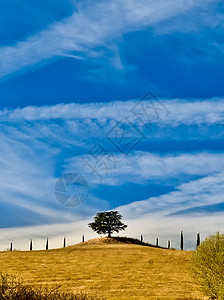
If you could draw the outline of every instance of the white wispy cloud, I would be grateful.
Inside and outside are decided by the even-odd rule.
[[[95,56],[94,49],[99,46],[108,46],[112,41],[116,40],[126,33],[140,30],[154,25],[188,11],[196,7],[202,7],[213,1],[198,1],[188,0],[183,2],[176,0],[165,1],[163,0],[156,1],[148,0],[147,1],[125,0],[122,1],[114,0],[112,1],[98,1],[94,2],[88,1],[81,2],[77,4],[77,9],[72,16],[59,22],[53,23],[44,30],[21,41],[12,46],[4,46],[0,48],[0,76],[2,77],[38,63],[54,58],[69,56],[74,56],[76,59],[87,56]]]
[[[158,197],[154,197],[141,201],[134,202],[118,208],[124,214],[128,217],[140,216],[156,214],[160,214],[160,216],[166,216],[182,210],[193,208],[202,207],[208,205],[212,205],[224,202],[224,173],[220,171],[220,173],[212,175],[206,176],[206,177],[184,183],[176,187],[176,191],[171,192],[167,194]]]
[[[100,175],[99,177],[96,172],[92,174],[92,169],[84,165],[82,158],[87,159],[91,162],[94,159],[88,155],[78,156],[67,159],[64,168],[64,172],[70,172],[73,170],[80,170],[91,182],[96,184],[103,180],[103,184],[117,186],[127,183],[145,184],[149,182],[161,182],[164,184],[172,184],[173,181],[183,180],[183,178],[190,175],[193,176],[205,176],[216,173],[222,172],[224,165],[224,153],[210,153],[206,152],[190,154],[186,153],[164,154],[159,154],[137,151],[133,151],[130,155],[117,154],[113,161],[112,156],[108,162],[108,171],[105,166],[101,169],[96,165],[96,170]],[[103,155],[99,160],[99,161],[103,160]]]
[[[0,200],[1,204],[6,204],[13,207],[18,207],[51,219],[51,220],[61,218],[65,220],[71,220],[71,213],[66,213],[62,214],[56,209],[52,209],[52,203],[54,203],[53,192],[52,188],[55,182],[54,167],[48,159],[53,157],[59,151],[45,142],[39,141],[39,140],[34,128],[29,128],[28,131],[12,126],[1,126],[0,131],[1,140],[0,161],[0,165],[2,169],[0,176],[1,187],[0,192]]]
[[[40,106],[42,107],[29,106],[24,108],[10,109],[5,109],[0,111],[0,122],[40,121],[51,121],[54,119],[70,120],[72,121],[76,120],[77,124],[80,122],[84,125],[91,126],[99,126],[100,129],[105,128],[107,130],[116,124],[114,121],[118,122],[125,118],[127,118],[135,124],[143,125],[152,122],[164,127],[166,126],[175,127],[181,125],[199,125],[203,124],[207,125],[220,124],[224,124],[224,104],[222,98],[215,98],[213,99],[198,100],[184,99],[178,99],[158,100],[154,99],[142,101],[138,99],[127,101],[116,101],[108,103],[98,102],[99,103],[78,104],[74,103],[66,104],[59,104],[52,106]],[[140,105],[136,106],[137,102]]]

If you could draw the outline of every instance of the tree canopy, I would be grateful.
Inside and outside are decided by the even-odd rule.
[[[208,299],[224,299],[224,234],[217,233],[206,238],[197,248],[192,257],[191,266],[192,274],[198,284],[205,295],[211,297]]]
[[[122,230],[124,230],[128,227],[120,220],[122,219],[122,215],[117,211],[106,211],[108,212],[103,212],[97,213],[95,217],[94,218],[94,222],[89,223],[88,225],[91,229],[95,231],[99,234],[108,234],[108,237],[111,237],[111,235],[113,232],[117,232],[117,233]]]

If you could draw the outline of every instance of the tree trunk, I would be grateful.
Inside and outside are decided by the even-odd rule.
[[[108,235],[108,237],[111,237],[111,232],[109,230]]]

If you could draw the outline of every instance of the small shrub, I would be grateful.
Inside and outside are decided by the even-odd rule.
[[[4,274],[0,274],[0,300],[101,300],[97,297],[91,297],[84,293],[75,293],[77,294],[61,291],[60,287],[50,288],[38,287],[40,288],[34,288],[28,284],[24,283],[22,279],[19,279],[12,275]]]
[[[191,265],[191,271],[194,278],[197,284],[199,285],[202,292],[211,299],[215,299],[224,300],[224,234],[217,233],[216,235],[211,235],[200,245],[192,256]]]

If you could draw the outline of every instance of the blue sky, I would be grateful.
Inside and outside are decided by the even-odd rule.
[[[168,237],[178,244],[178,232],[183,229],[188,235],[188,248],[192,247],[196,232],[201,232],[204,236],[222,228],[224,168],[224,142],[223,138],[224,110],[223,98],[224,94],[223,75],[224,66],[223,21],[224,4],[220,1],[179,1],[175,0],[143,1],[128,0],[122,1],[81,1],[61,0],[29,1],[3,0],[0,4],[0,131],[1,138],[0,159],[1,170],[0,179],[0,228],[14,239],[27,239],[31,237],[44,238],[49,235],[52,239],[64,234],[79,235],[83,232],[91,236],[86,224],[96,212],[118,208],[129,225],[128,234],[137,236],[142,234],[150,240],[159,234],[165,243]],[[89,186],[88,198],[79,206],[69,208],[62,205],[55,198],[54,191],[57,180],[68,173],[82,174]],[[94,171],[83,163],[92,159],[102,162],[100,171]],[[94,158],[91,151],[100,145],[101,151]],[[141,98],[150,90],[156,97]],[[124,128],[128,128],[129,136],[121,136]],[[3,233],[0,243],[4,249],[5,237]],[[142,114],[145,107],[147,114]]]

